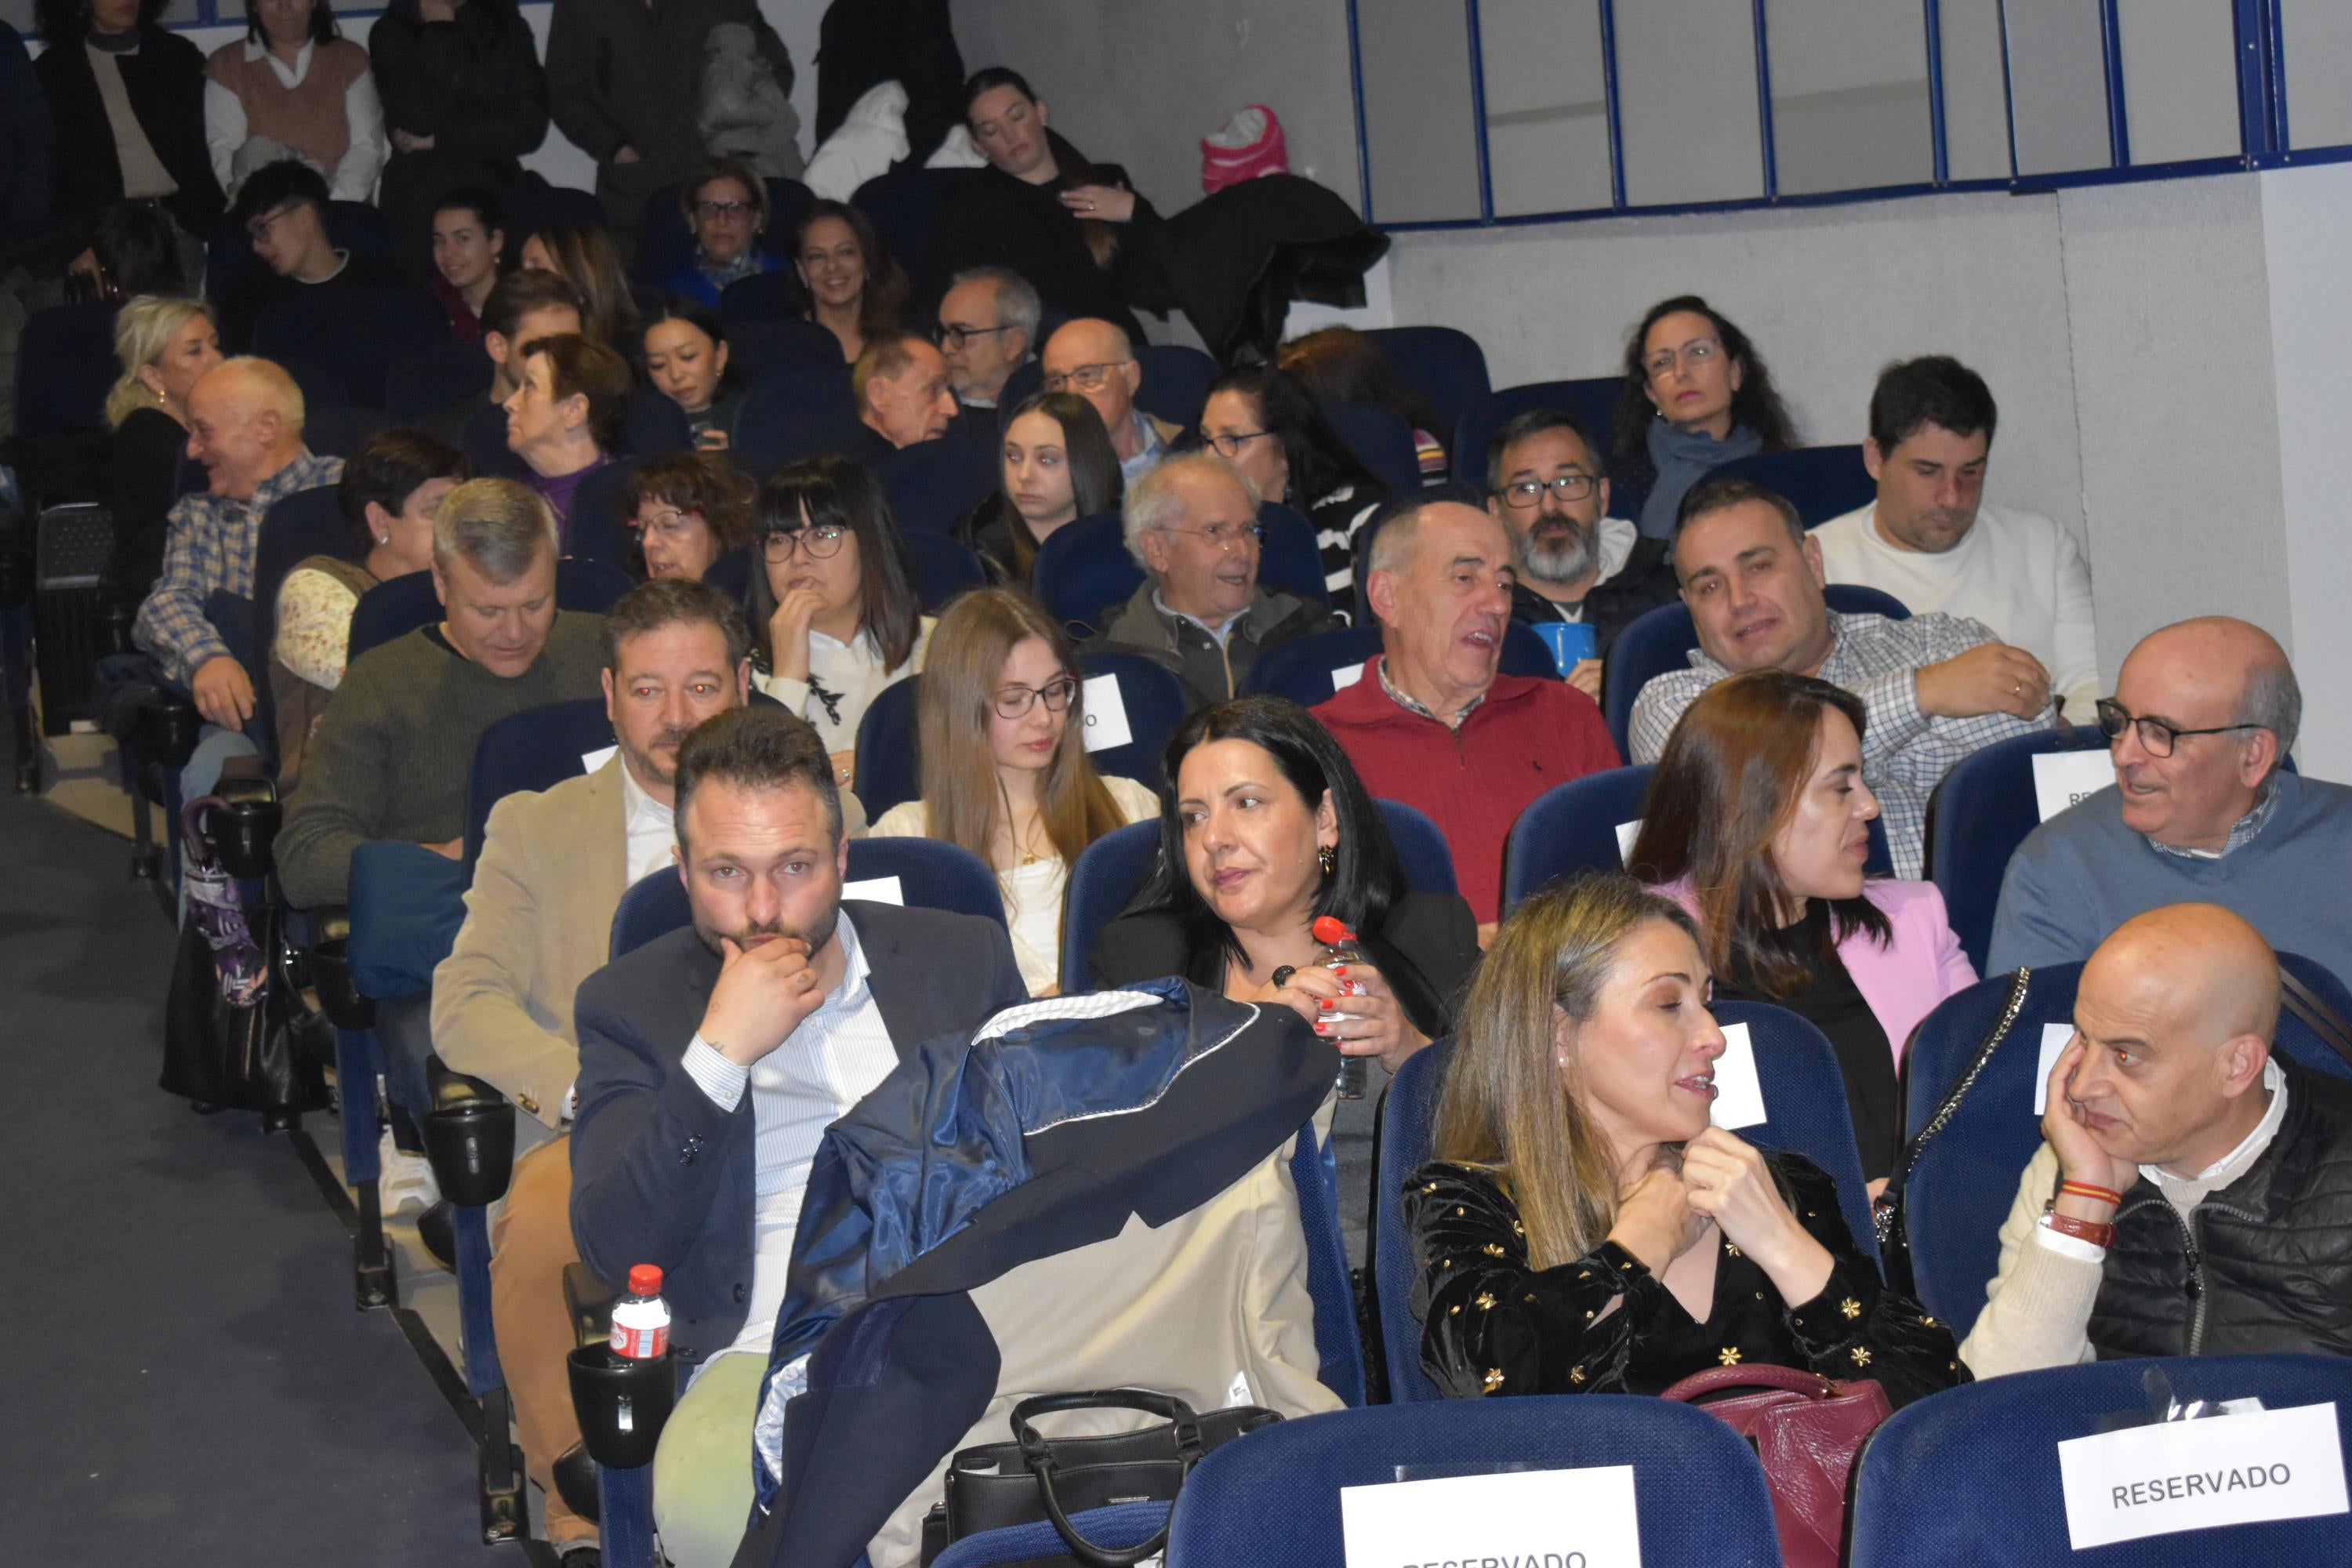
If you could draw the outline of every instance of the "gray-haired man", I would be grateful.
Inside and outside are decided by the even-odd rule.
[[[938,315],[938,340],[948,367],[950,384],[961,405],[957,426],[994,432],[1003,387],[1013,373],[1034,356],[1043,307],[1036,289],[1015,271],[993,267],[975,268],[958,274],[940,303]]]

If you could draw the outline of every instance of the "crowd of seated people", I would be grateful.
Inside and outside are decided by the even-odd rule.
[[[2333,1184],[2352,1135],[2341,1086],[2277,1049],[2279,953],[2352,975],[2352,882],[2304,874],[2352,854],[2352,791],[2292,767],[2302,696],[2285,650],[2255,626],[2211,616],[2150,632],[2103,684],[2083,552],[2049,518],[1981,500],[1999,413],[1982,377],[1943,354],[1890,363],[1868,403],[1870,504],[1810,531],[1788,499],[1721,466],[1798,442],[1757,343],[1697,295],[1659,300],[1629,335],[1608,430],[1560,406],[1520,410],[1472,451],[1365,332],[1326,328],[1220,374],[1182,421],[1139,403],[1160,217],[1118,168],[1079,155],[1020,76],[982,70],[966,86],[965,127],[986,161],[943,206],[931,248],[900,258],[856,203],[806,202],[772,247],[772,170],[679,144],[688,51],[625,5],[562,0],[545,74],[508,0],[397,0],[360,51],[320,0],[268,0],[208,63],[131,0],[97,0],[56,26],[37,70],[60,132],[56,262],[140,284],[115,318],[109,500],[135,644],[205,721],[184,794],[267,756],[287,806],[276,879],[293,908],[340,903],[361,844],[415,847],[465,910],[428,990],[378,1008],[394,1106],[423,1114],[431,1058],[488,1081],[523,1112],[521,1154],[493,1233],[493,1308],[524,1456],[560,1552],[597,1542],[556,1482],[585,1463],[564,1369],[563,1267],[664,1259],[688,1384],[656,1466],[656,1505],[674,1563],[729,1561],[750,1500],[749,1439],[816,1139],[924,1041],[1022,1002],[1168,979],[1278,1012],[1370,1071],[1322,1107],[1346,1258],[1369,1292],[1370,1237],[1398,1205],[1417,1258],[1418,1360],[1448,1396],[1659,1391],[1711,1365],[1774,1363],[1877,1381],[1898,1406],[1972,1378],[2112,1356],[2352,1345],[2305,1286],[2352,1279]],[[1927,861],[1937,788],[1986,748],[2089,721],[2107,738],[2115,782],[2000,851],[1988,975],[2087,961],[2034,1158],[2020,1173],[1985,1310],[1964,1339],[1881,1279],[1816,1163],[1709,1125],[1719,1001],[1777,1005],[1828,1041],[1870,1193],[1903,1167],[1905,1065],[1921,1022],[1978,979]],[[244,353],[279,301],[366,285],[430,296],[477,390],[328,453],[310,447],[298,370]],[[501,718],[601,693],[618,751],[587,773],[496,806],[470,879],[459,869],[475,744]],[[1625,763],[1654,764],[1616,872],[1509,896],[1513,828],[1549,793]],[[752,318],[821,324],[840,346],[838,449],[748,450]],[[841,897],[851,838],[951,844],[992,874],[1003,924]],[[1134,654],[1174,679],[1182,717],[1151,736],[1165,786],[1112,773],[1089,754],[1088,654]],[[988,459],[939,526],[986,586],[931,593],[885,480],[945,437]],[[250,643],[232,644],[213,605],[254,593],[258,539],[276,502],[331,485],[348,539],[293,565]],[[1429,1164],[1391,1193],[1372,1174],[1382,1091],[1415,1053],[1450,1037]],[[609,222],[523,222],[520,170],[550,115],[598,159]],[[866,819],[856,748],[877,697],[913,679],[919,794]],[[1093,847],[1141,822],[1159,828],[1149,872],[1066,969],[1073,888]],[[695,928],[607,967],[612,917],[628,886],[669,867],[686,882]],[[1066,620],[1041,577],[1062,530],[1117,515],[1092,563],[1135,588]],[[1433,488],[1393,496],[1330,416],[1344,403],[1397,416]],[[1604,675],[1639,620],[1684,615],[1695,643],[1604,718]],[[432,622],[352,660],[352,616],[371,588],[430,574]],[[632,281],[632,232],[656,192],[692,243],[683,271]],[[639,584],[601,617],[558,605],[560,562],[611,562]],[[1382,802],[1413,807],[1442,837],[1457,891],[1418,885]],[[1267,574],[1274,504],[1307,518],[1322,586]],[[1270,695],[1276,652],[1351,638],[1312,698]],[[1510,664],[1514,637],[1589,626],[1591,650],[1539,675]],[[2207,1226],[2210,1310],[2192,1325],[2169,1306],[2195,1268],[2176,1215]],[[338,213],[380,181],[391,249],[352,243]],[[696,0],[696,22],[772,33],[743,0]],[[221,226],[257,263],[194,281]],[[632,449],[637,413],[674,411],[683,443]],[[1908,617],[1832,609],[1840,584],[1889,594]],[[1335,964],[1317,917],[1344,921],[1358,956]],[[672,1157],[671,1133],[726,1151],[706,1166]],[[748,278],[781,308],[735,317]],[[275,725],[249,734],[265,680]],[[1895,875],[1864,869],[1882,832]]]

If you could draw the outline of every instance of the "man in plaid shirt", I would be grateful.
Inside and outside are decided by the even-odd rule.
[[[1922,876],[1927,802],[1947,770],[1977,748],[2052,724],[2050,678],[2032,655],[2001,643],[1981,623],[1936,613],[1895,622],[1875,615],[1836,615],[1825,605],[1821,552],[1788,500],[1748,479],[1724,479],[1702,482],[1685,500],[1675,544],[1675,568],[1700,639],[1688,668],[1655,677],[1642,689],[1632,713],[1629,740],[1635,763],[1655,763],[1683,710],[1706,688],[1732,675],[1768,668],[1816,676],[1855,693],[1864,702],[1864,778],[1877,795],[1895,873],[1910,879]]]
[[[171,510],[163,574],[139,611],[132,633],[134,644],[155,658],[168,681],[189,687],[206,722],[226,731],[239,731],[253,713],[257,672],[246,670],[205,614],[206,600],[215,591],[251,597],[258,534],[263,516],[274,502],[296,491],[337,483],[342,461],[310,454],[303,440],[304,406],[299,389],[281,368],[268,361],[240,357],[222,363],[200,379],[188,394],[189,455],[209,470],[209,490],[182,499]]]

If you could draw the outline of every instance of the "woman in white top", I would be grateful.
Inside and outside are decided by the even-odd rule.
[[[855,784],[854,752],[858,724],[874,697],[889,685],[922,670],[933,619],[921,616],[913,569],[879,483],[865,467],[838,455],[827,454],[783,465],[761,488],[754,523],[763,570],[752,574],[748,615],[755,637],[753,680],[759,689],[814,724],[834,755],[837,777],[844,787]]]
[[[368,53],[360,45],[341,37],[329,0],[249,0],[247,39],[221,46],[206,58],[205,133],[215,177],[232,198],[247,176],[268,163],[296,156],[314,165],[327,180],[334,201],[373,202],[378,179],[391,150]]]
[[[1056,994],[1066,870],[1087,845],[1121,826],[1158,817],[1158,796],[1135,780],[1097,774],[1084,749],[1076,663],[1062,627],[1033,601],[1015,591],[991,588],[963,594],[939,620],[919,700],[922,796],[888,810],[869,830],[869,837],[929,837],[958,844],[981,857],[996,871],[1017,962],[1033,996]]]

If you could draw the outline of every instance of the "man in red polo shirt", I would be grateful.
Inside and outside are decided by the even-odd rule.
[[[1367,595],[1382,629],[1384,652],[1369,661],[1360,679],[1312,710],[1339,741],[1372,795],[1412,804],[1436,822],[1450,845],[1460,889],[1480,922],[1482,943],[1500,917],[1503,854],[1509,830],[1521,811],[1545,791],[1576,777],[1620,765],[1620,758],[1594,700],[1563,681],[1497,673],[1515,578],[1511,538],[1502,523],[1484,511],[1458,502],[1433,499],[1383,521],[1372,547]]]

